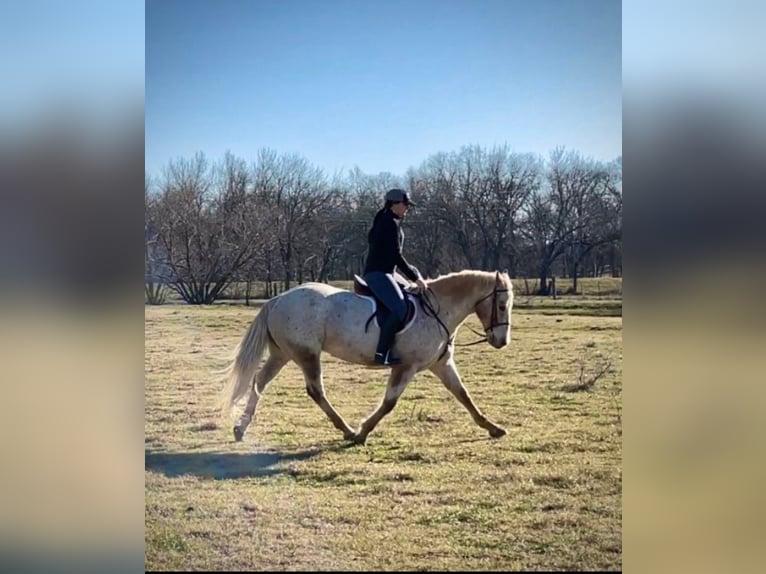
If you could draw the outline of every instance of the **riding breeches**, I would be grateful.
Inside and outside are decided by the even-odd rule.
[[[401,322],[405,319],[407,310],[403,294],[399,286],[396,282],[392,274],[375,271],[365,275],[364,278],[370,288],[389,310],[396,314]]]

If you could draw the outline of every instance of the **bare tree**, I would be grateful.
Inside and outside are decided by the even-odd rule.
[[[152,193],[153,183],[152,178],[146,175],[145,180],[145,295],[148,303],[152,305],[159,305],[165,303],[167,292],[163,279],[166,274],[163,255],[158,247],[157,235],[152,217],[157,199]]]
[[[156,284],[165,283],[191,303],[213,302],[232,281],[245,281],[248,298],[252,281],[265,278],[267,298],[282,289],[305,279],[327,281],[362,272],[367,248],[367,232],[388,188],[403,187],[411,190],[419,204],[409,212],[405,224],[407,258],[428,277],[460,268],[509,269],[512,275],[539,276],[539,292],[548,293],[548,279],[564,266],[575,281],[584,268],[595,272],[609,264],[614,274],[621,261],[621,161],[606,165],[581,158],[579,154],[556,149],[546,163],[533,155],[512,153],[506,145],[487,150],[471,145],[456,152],[435,154],[401,178],[385,171],[372,176],[356,169],[331,181],[320,170],[298,155],[280,155],[269,149],[261,150],[249,170],[243,161],[227,153],[220,163],[210,166],[203,154],[169,163],[157,194],[149,192],[150,180],[146,184],[146,276]]]
[[[462,266],[477,269],[481,255],[481,249],[477,242],[477,218],[465,212],[474,200],[473,193],[476,174],[474,157],[470,150],[464,150],[459,154],[438,153],[432,156],[423,163],[417,176],[427,190],[427,195],[431,201],[430,210],[434,218],[440,222],[447,243],[456,248],[461,258],[450,262],[452,266]]]
[[[511,154],[506,146],[492,150],[487,159],[485,181],[488,194],[486,225],[481,228],[488,251],[488,269],[508,268],[512,275],[516,275],[516,237],[522,209],[526,206],[533,191],[539,189],[541,170],[538,161],[531,155]]]
[[[312,248],[312,280],[327,282],[331,273],[342,259],[346,253],[358,230],[358,226],[350,225],[349,218],[353,211],[353,203],[350,192],[343,185],[343,181],[337,180],[331,184],[325,211],[315,220],[309,235],[315,239],[311,244]]]
[[[586,184],[582,183],[576,194],[572,212],[573,232],[565,251],[569,266],[569,273],[573,283],[572,290],[576,293],[581,262],[595,249],[605,244],[614,244],[621,236],[622,197],[621,192],[621,164],[619,160],[608,166],[592,163],[585,168],[591,171],[591,177]]]
[[[238,271],[249,263],[254,256],[259,237],[258,228],[252,222],[253,208],[251,196],[247,193],[248,175],[243,162],[227,154],[222,163],[211,168],[203,153],[197,153],[192,160],[181,159],[171,162],[166,170],[161,193],[152,209],[151,218],[158,243],[165,258],[165,282],[187,302],[195,304],[211,304],[234,279]]]
[[[489,151],[477,146],[463,147],[458,154],[434,154],[420,168],[411,172],[411,185],[424,192],[429,208],[418,212],[426,216],[419,219],[419,225],[428,228],[420,243],[432,259],[439,252],[438,245],[451,244],[458,248],[462,261],[449,260],[451,266],[459,265],[483,269],[516,268],[516,238],[522,211],[534,189],[538,188],[541,171],[538,163],[533,156],[511,153],[507,146],[496,147]]]
[[[414,263],[427,276],[433,277],[444,271],[455,268],[470,250],[467,233],[459,234],[464,230],[453,217],[458,217],[459,208],[455,204],[457,180],[457,164],[449,154],[440,153],[429,157],[418,169],[410,169],[408,173],[409,188],[412,189],[419,204],[408,216],[411,221],[409,237]],[[457,257],[452,247],[460,245]]]
[[[285,155],[279,156],[272,150],[263,150],[259,153],[254,175],[255,192],[259,202],[270,210],[271,218],[270,224],[274,226],[280,261],[284,275],[284,290],[290,289],[296,271],[300,272],[301,258],[311,240],[308,230],[311,223],[317,216],[329,209],[328,204],[330,194],[322,170],[310,165],[306,159],[296,155]]]
[[[558,148],[551,153],[546,172],[547,188],[533,194],[527,208],[524,228],[526,240],[537,260],[537,273],[540,281],[539,292],[547,295],[549,291],[548,280],[553,263],[569,250],[577,262],[595,246],[604,242],[605,224],[608,219],[607,213],[599,207],[607,190],[608,174],[601,164],[582,158],[578,153],[566,151],[562,148]]]
[[[409,245],[407,258],[413,264],[427,277],[434,277],[447,267],[447,262],[445,245],[447,241],[446,226],[432,207],[435,203],[435,195],[434,188],[429,181],[422,179],[414,170],[410,170],[409,177],[409,188],[419,204],[407,214],[408,225],[407,236]]]

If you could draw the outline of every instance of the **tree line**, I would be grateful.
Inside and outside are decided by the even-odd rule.
[[[552,276],[571,277],[575,292],[579,276],[622,275],[622,157],[607,163],[589,159],[574,151],[557,148],[546,158],[510,151],[507,146],[493,147],[467,146],[455,152],[434,154],[402,176],[389,173],[367,174],[356,168],[342,175],[329,176],[302,156],[263,149],[249,162],[228,152],[219,161],[210,161],[203,153],[170,161],[159,178],[145,177],[145,280],[149,301],[157,298],[160,288],[169,288],[192,304],[211,304],[234,282],[250,283],[254,281],[279,282],[284,290],[299,282],[349,279],[362,272],[367,250],[367,232],[388,188],[406,188],[418,205],[410,210],[404,220],[404,256],[427,277],[462,269],[507,269],[512,277],[536,278],[538,293],[548,294]]]

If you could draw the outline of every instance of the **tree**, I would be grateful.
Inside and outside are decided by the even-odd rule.
[[[513,276],[516,272],[516,238],[521,211],[527,204],[532,193],[539,188],[541,171],[539,163],[532,155],[511,154],[507,147],[496,148],[488,155],[483,185],[486,189],[486,208],[485,225],[480,228],[487,248],[487,269],[495,269],[508,268]]]
[[[151,192],[153,185],[152,179],[147,175],[145,179],[145,295],[149,304],[154,305],[161,305],[166,301],[167,290],[163,280],[167,273],[164,263],[164,257],[158,248],[157,235],[151,220],[151,215],[154,210],[156,199]]]
[[[356,168],[329,181],[323,172],[298,155],[280,155],[269,149],[261,150],[250,167],[228,152],[220,162],[211,166],[203,154],[170,162],[159,185],[146,179],[146,276],[155,286],[164,283],[191,303],[213,302],[232,281],[246,281],[248,295],[252,280],[267,279],[266,296],[276,295],[276,280],[287,290],[295,281],[345,279],[362,272],[367,248],[367,234],[375,213],[383,206],[383,194],[392,187],[409,188],[418,204],[405,219],[406,257],[428,277],[462,268],[508,269],[513,276],[538,276],[540,293],[548,293],[548,278],[562,270],[572,276],[575,284],[583,269],[594,272],[607,267],[618,274],[621,263],[621,158],[606,164],[583,158],[577,153],[556,148],[546,161],[533,155],[511,152],[507,145],[488,149],[470,145],[456,152],[435,154],[401,178],[385,171],[371,176]]]
[[[614,245],[621,238],[621,217],[622,205],[621,182],[621,161],[618,160],[607,166],[593,163],[587,166],[591,174],[588,184],[582,184],[573,203],[573,232],[565,251],[569,266],[569,273],[573,284],[572,289],[576,294],[580,265],[591,253],[595,249],[606,244]]]
[[[418,228],[426,227],[420,243],[431,259],[439,255],[453,267],[458,265],[490,270],[508,267],[516,273],[516,238],[523,208],[529,200],[530,195],[540,184],[540,163],[532,156],[512,153],[507,146],[496,147],[488,151],[477,146],[463,147],[458,154],[435,154],[410,174],[411,187],[422,190],[428,204],[428,208],[415,210],[419,217]],[[458,248],[462,261],[447,257],[438,247],[450,243]]]
[[[306,159],[296,155],[285,155],[279,156],[272,150],[260,150],[254,174],[255,195],[259,204],[267,208],[271,216],[269,223],[274,227],[278,253],[284,276],[284,290],[289,289],[296,271],[296,262],[300,265],[303,261],[301,257],[312,240],[309,234],[310,223],[317,217],[331,209],[328,203],[331,198],[322,170],[310,165]]]
[[[611,224],[613,215],[608,207],[610,195],[610,179],[608,170],[600,163],[585,159],[577,153],[558,148],[551,153],[546,170],[547,188],[533,193],[525,214],[525,237],[537,260],[537,274],[540,280],[539,293],[547,295],[549,291],[548,284],[551,268],[558,258],[568,252],[573,263],[576,282],[577,267],[582,259],[593,247],[615,239],[616,228]]]
[[[211,168],[203,153],[197,153],[192,160],[179,159],[171,162],[165,171],[165,176],[161,191],[155,202],[148,207],[150,224],[164,260],[163,278],[166,284],[190,304],[211,304],[234,279],[238,271],[247,265],[255,255],[260,236],[260,226],[254,224],[257,215],[253,208],[252,197],[247,191],[248,175],[243,162],[227,153],[222,163]]]

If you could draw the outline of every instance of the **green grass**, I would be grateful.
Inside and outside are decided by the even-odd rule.
[[[220,421],[211,405],[222,383],[213,372],[221,368],[258,310],[240,305],[145,307],[145,511],[146,569],[371,570],[454,570],[621,569],[622,434],[621,415],[622,318],[567,314],[565,309],[525,309],[513,314],[513,342],[501,351],[482,345],[456,349],[456,362],[469,393],[488,417],[508,430],[507,437],[491,440],[433,375],[421,372],[409,386],[396,407],[375,429],[364,446],[347,447],[340,434],[306,393],[301,372],[292,364],[286,366],[265,393],[243,443],[233,443],[229,421]],[[328,397],[353,427],[373,410],[382,397],[386,373],[346,364],[324,355],[324,380]],[[609,358],[613,367],[586,392],[566,391],[577,380],[583,360],[589,373]],[[462,328],[457,343],[473,341],[473,333]]]

